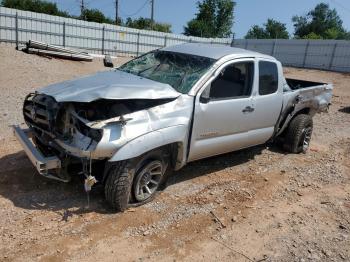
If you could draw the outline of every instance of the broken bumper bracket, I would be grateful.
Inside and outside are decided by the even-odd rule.
[[[25,152],[30,160],[36,168],[40,174],[48,178],[59,180],[65,182],[64,180],[57,177],[49,174],[49,170],[57,169],[61,168],[61,161],[58,157],[54,156],[46,157],[38,150],[30,139],[33,137],[33,132],[29,129],[22,129],[18,126],[13,126],[12,128],[15,136],[22,146]]]

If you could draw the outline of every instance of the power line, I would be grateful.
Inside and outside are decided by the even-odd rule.
[[[123,8],[120,8],[121,14],[122,12],[124,16],[128,17],[132,17],[136,15],[140,12],[142,11],[149,1],[150,0],[146,0],[142,6],[136,11],[135,12],[130,14],[126,14],[122,9]]]
[[[105,0],[109,2],[100,2],[100,0],[91,0],[86,4],[89,5],[94,2],[97,1],[99,1],[99,3],[98,7],[102,8],[100,7],[106,7],[106,6],[110,7],[111,3],[109,0]]]
[[[121,0],[114,0],[115,10],[115,21],[116,25],[118,23],[118,19],[120,15],[119,12],[123,14],[123,16],[130,17],[136,16],[139,13],[145,8],[148,3],[151,3],[151,18],[152,24],[154,21],[154,0],[147,0],[143,3],[141,7],[136,10],[135,12],[128,14],[124,12],[120,5]],[[81,16],[84,21],[85,19],[84,14],[84,10],[88,7],[86,6],[90,4],[93,2],[97,0],[91,0],[87,2],[86,0],[76,0],[79,1],[80,9]],[[106,5],[108,4],[107,2]]]

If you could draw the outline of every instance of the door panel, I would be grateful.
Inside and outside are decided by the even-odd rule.
[[[248,133],[255,110],[251,93],[254,86],[254,60],[249,60],[245,61],[238,61],[234,63],[229,63],[220,68],[220,73],[216,78],[214,77],[196,98],[194,117],[189,157],[189,161],[195,160],[232,151],[240,149],[249,146],[251,140]],[[200,102],[200,96],[203,94],[210,94],[209,102]],[[219,90],[218,86],[224,87],[224,89]],[[227,71],[228,67],[233,73]],[[232,87],[234,90],[227,90]],[[246,81],[250,81],[248,86]],[[224,98],[225,95],[229,97]]]
[[[241,133],[246,133],[249,129],[249,122],[252,114],[242,112],[245,108],[252,105],[250,97],[245,99],[241,99],[211,102],[207,104],[196,103],[192,135],[191,147],[189,159],[190,161],[227,152],[242,148],[248,142],[246,137]]]

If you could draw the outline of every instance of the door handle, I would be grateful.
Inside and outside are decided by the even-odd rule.
[[[250,106],[248,106],[241,111],[244,113],[250,113],[254,111],[255,109]]]

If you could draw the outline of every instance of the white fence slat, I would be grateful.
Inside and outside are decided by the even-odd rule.
[[[278,59],[285,65],[300,67],[313,68],[345,72],[350,72],[350,41],[324,40],[303,40],[289,39],[291,40],[273,39],[266,40],[256,39],[240,39],[232,41],[230,38],[216,39],[210,38],[190,37],[181,35],[129,28],[107,24],[101,24],[74,19],[54,16],[19,10],[0,7],[0,41],[16,43],[16,22],[15,15],[18,14],[18,39],[21,44],[31,39],[46,42],[50,44],[63,45],[63,25],[65,22],[65,46],[85,50],[92,53],[101,53],[104,45],[104,52],[114,55],[125,56],[135,56],[156,49],[177,44],[192,42],[196,42],[229,45],[240,48],[248,49],[274,56]],[[102,28],[105,27],[104,38],[104,42],[102,42]]]

